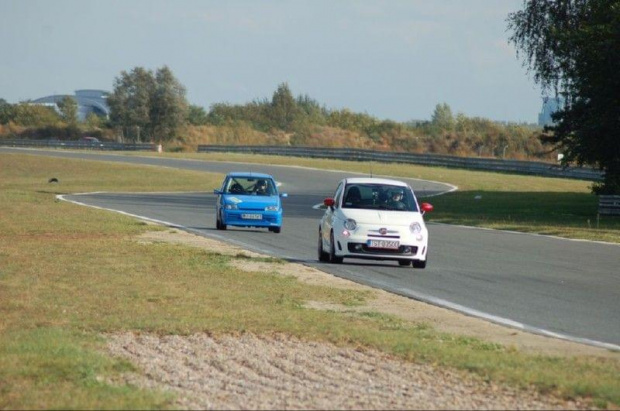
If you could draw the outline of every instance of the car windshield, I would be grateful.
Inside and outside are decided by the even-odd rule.
[[[270,196],[276,194],[276,190],[272,179],[268,178],[242,177],[230,177],[225,184],[224,192],[229,194],[248,195]]]
[[[342,204],[342,208],[375,209],[401,211],[408,211],[406,212],[418,211],[416,202],[410,189],[406,187],[400,186],[380,184],[348,184],[345,188]]]

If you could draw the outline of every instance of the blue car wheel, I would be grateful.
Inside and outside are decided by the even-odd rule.
[[[220,212],[216,218],[216,229],[221,230],[225,230],[227,229],[227,225],[223,223],[221,218],[221,214]]]

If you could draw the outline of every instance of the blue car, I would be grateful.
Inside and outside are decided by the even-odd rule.
[[[220,189],[215,189],[213,193],[217,195],[216,212],[216,229],[221,230],[226,230],[227,226],[252,227],[259,227],[268,228],[270,232],[281,233],[283,211],[281,202],[281,198],[287,197],[286,193],[279,194],[275,181],[271,175],[251,172],[233,172],[228,174],[224,180]]]

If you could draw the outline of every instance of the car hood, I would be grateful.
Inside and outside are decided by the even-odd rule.
[[[265,196],[243,195],[227,195],[225,198],[225,204],[233,204],[237,205],[238,209],[256,209],[263,208],[269,206],[279,206],[279,196]]]
[[[423,223],[423,218],[420,212],[415,212],[395,211],[385,210],[341,209],[344,220],[350,218],[355,220],[359,226],[359,224],[364,224],[402,226],[408,226],[413,222],[418,222]]]

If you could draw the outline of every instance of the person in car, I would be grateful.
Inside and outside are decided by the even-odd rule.
[[[239,194],[243,194],[244,192],[243,186],[237,182],[235,182],[230,186],[229,193]]]
[[[406,205],[403,201],[403,197],[404,193],[401,189],[397,189],[392,192],[390,197],[387,202],[388,207],[395,210],[404,210],[406,209]]]
[[[259,180],[256,182],[255,189],[255,193],[258,195],[268,195],[268,188],[267,184],[265,180]]]

